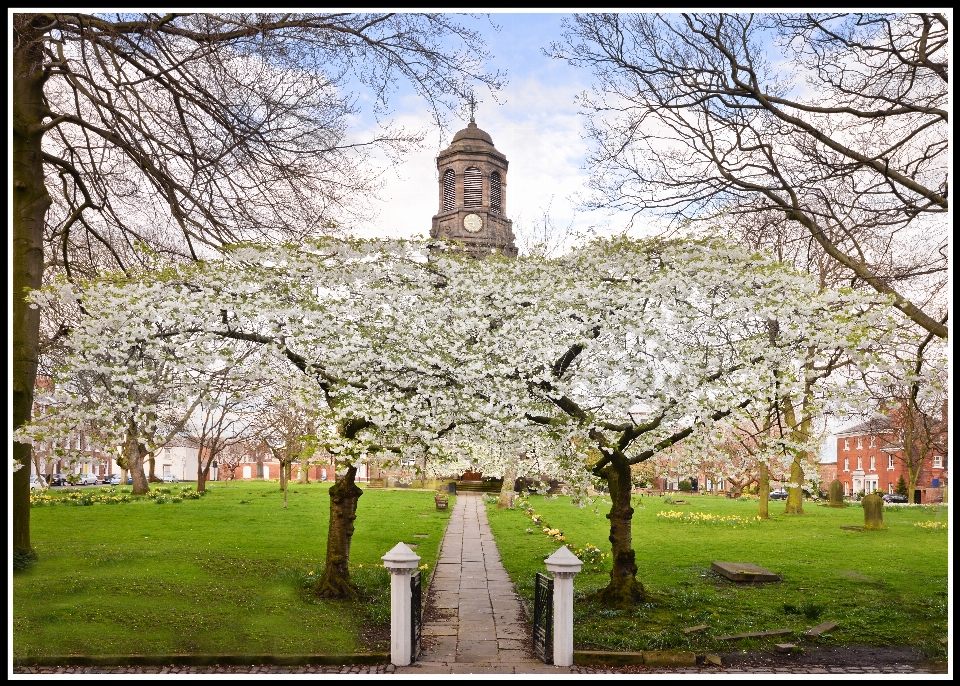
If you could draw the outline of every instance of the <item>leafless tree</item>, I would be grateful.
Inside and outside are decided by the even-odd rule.
[[[933,454],[940,454],[946,459],[948,452],[949,396],[944,343],[929,333],[918,346],[907,347],[899,365],[900,373],[888,373],[877,379],[866,378],[866,383],[882,417],[873,417],[868,423],[872,434],[881,437],[881,449],[891,454],[904,465],[908,475],[908,502],[913,503],[916,489],[922,470],[930,465]],[[930,363],[939,359],[939,365]]]
[[[315,435],[318,417],[314,414],[285,401],[280,397],[269,397],[265,395],[260,405],[252,430],[269,450],[280,465],[280,484],[283,495],[283,509],[287,508],[287,488],[291,473],[292,464],[299,460],[308,461],[319,446]]]
[[[420,134],[385,127],[373,140],[353,141],[346,136],[347,118],[356,110],[352,82],[371,89],[380,115],[398,79],[407,80],[440,122],[474,83],[499,88],[500,76],[482,71],[485,54],[481,37],[449,15],[405,13],[147,14],[17,13],[13,15],[13,377],[15,429],[30,420],[39,351],[40,312],[25,306],[24,294],[40,287],[48,267],[75,277],[107,267],[124,270],[137,261],[142,244],[171,255],[194,259],[224,243],[267,238],[297,239],[304,234],[329,231],[354,216],[376,184],[365,163],[365,152],[375,147],[395,156],[420,141]],[[14,472],[14,550],[30,558],[28,469]],[[29,464],[29,446],[14,443],[14,459]]]
[[[228,448],[248,440],[252,434],[252,423],[251,412],[256,408],[249,398],[262,383],[256,379],[245,378],[232,372],[243,365],[238,364],[230,368],[225,368],[212,375],[206,387],[207,391],[196,412],[190,418],[187,428],[198,443],[197,492],[203,492],[212,464]]]
[[[906,317],[941,339],[947,336],[947,314],[934,300],[947,287],[948,171],[948,20],[943,14],[581,14],[566,24],[565,43],[553,45],[552,55],[593,70],[598,81],[595,92],[580,101],[590,117],[589,134],[596,146],[588,163],[593,169],[591,206],[643,213],[649,211],[668,214],[681,226],[693,221],[748,223],[798,244],[793,248],[815,261],[827,255],[854,284],[865,284],[891,297]]]

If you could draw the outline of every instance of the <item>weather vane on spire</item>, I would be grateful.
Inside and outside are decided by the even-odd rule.
[[[469,102],[470,106],[470,122],[475,124],[474,113],[476,107],[476,103],[473,92],[471,90]]]

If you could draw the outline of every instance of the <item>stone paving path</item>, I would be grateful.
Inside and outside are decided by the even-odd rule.
[[[406,667],[397,667],[396,674],[481,673],[570,673],[571,669],[546,665],[530,655],[527,629],[522,616],[521,602],[503,565],[487,521],[486,508],[480,495],[460,494],[457,499],[442,542],[440,554],[432,583],[433,602],[439,617],[424,624],[424,649],[418,662]]]

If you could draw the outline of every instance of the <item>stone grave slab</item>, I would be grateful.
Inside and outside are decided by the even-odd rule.
[[[806,631],[804,635],[808,637],[817,637],[831,630],[837,626],[837,622],[826,621]]]
[[[711,568],[723,576],[734,581],[761,582],[780,582],[782,577],[754,564],[741,562],[711,562]]]
[[[709,627],[706,625],[698,625],[696,626],[689,627],[682,629],[683,633],[688,634],[701,631],[706,629]]]
[[[717,636],[718,640],[735,640],[745,638],[764,637],[791,634],[795,632],[791,629],[779,629],[775,630],[752,632],[731,635]]]

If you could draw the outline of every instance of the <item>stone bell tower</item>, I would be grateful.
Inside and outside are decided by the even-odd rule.
[[[436,157],[439,176],[439,211],[432,219],[431,237],[448,239],[462,243],[468,253],[475,257],[485,257],[497,251],[511,258],[518,254],[512,229],[512,221],[506,217],[507,159],[495,147],[489,134],[478,128],[472,116],[468,126],[455,134],[450,146]]]

